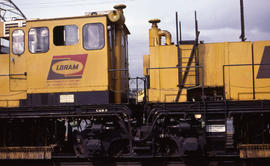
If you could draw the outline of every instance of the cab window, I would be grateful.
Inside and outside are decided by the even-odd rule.
[[[54,45],[58,46],[73,45],[78,43],[78,27],[75,25],[68,25],[64,26],[56,26],[53,30],[53,39]]]
[[[29,47],[29,51],[32,53],[43,53],[48,52],[49,48],[49,31],[47,27],[34,27],[36,28],[31,28],[29,31],[29,44],[28,42]]]
[[[18,55],[20,55],[24,53],[25,46],[24,35],[24,31],[22,30],[14,30],[12,34],[12,50],[13,54]]]
[[[88,23],[90,24],[85,24],[83,27],[83,47],[87,50],[91,50],[102,49],[104,46],[105,41],[104,32],[104,28],[103,24],[99,23]]]

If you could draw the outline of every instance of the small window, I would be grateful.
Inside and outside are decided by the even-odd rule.
[[[65,26],[56,26],[53,31],[53,40],[55,45],[58,46],[73,45],[77,43],[78,43],[78,27],[75,25],[67,25]]]
[[[99,23],[88,23],[90,24],[85,24],[83,27],[83,47],[88,50],[102,49],[104,46],[105,41],[104,36],[104,28],[103,24]]]
[[[34,28],[31,28],[29,31],[29,50],[32,53],[43,53],[48,52],[49,48],[49,31],[47,27],[38,27]]]
[[[12,50],[13,54],[18,55],[20,55],[24,53],[25,46],[24,39],[24,31],[22,30],[14,30],[12,34]]]

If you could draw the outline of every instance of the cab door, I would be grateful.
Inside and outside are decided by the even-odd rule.
[[[26,91],[27,85],[27,73],[26,68],[27,66],[26,61],[26,44],[25,44],[27,33],[25,32],[25,28],[15,28],[17,29],[12,29],[10,35],[10,83],[10,91]]]

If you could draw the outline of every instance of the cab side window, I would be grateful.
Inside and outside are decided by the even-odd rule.
[[[20,30],[14,30],[12,34],[12,50],[13,54],[18,55],[20,55],[24,53],[25,46],[25,42],[24,40],[25,36],[24,35],[24,31],[19,29]]]
[[[78,43],[78,27],[75,25],[68,25],[64,26],[56,26],[53,30],[53,39],[54,45],[59,46],[73,45]]]
[[[36,28],[31,28],[29,31],[29,44],[28,42],[29,47],[29,51],[32,53],[43,53],[48,52],[49,48],[49,31],[47,27],[34,27]]]
[[[85,24],[83,27],[83,47],[87,50],[93,50],[102,49],[104,46],[105,41],[104,32],[104,28],[103,24],[99,23],[88,23],[90,24]]]

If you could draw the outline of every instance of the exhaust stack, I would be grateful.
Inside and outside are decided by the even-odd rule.
[[[121,70],[123,66],[122,65],[122,38],[125,20],[125,18],[123,14],[123,9],[127,8],[126,7],[125,5],[121,4],[119,5],[114,6],[115,12],[111,13],[112,14],[108,17],[112,20],[111,21],[116,23],[115,42],[115,66],[116,72],[115,77],[116,75],[115,90],[115,95],[114,93],[115,103],[117,104],[121,104],[122,100],[122,74]]]
[[[165,39],[166,45],[171,45],[171,36],[170,32],[169,32],[165,30],[161,30],[159,29],[157,24],[161,22],[160,21],[159,19],[151,19],[153,20],[149,20],[149,23],[153,24],[152,25],[151,29],[149,29],[149,45],[150,47],[153,46],[161,45],[161,37],[163,37],[164,35]]]

